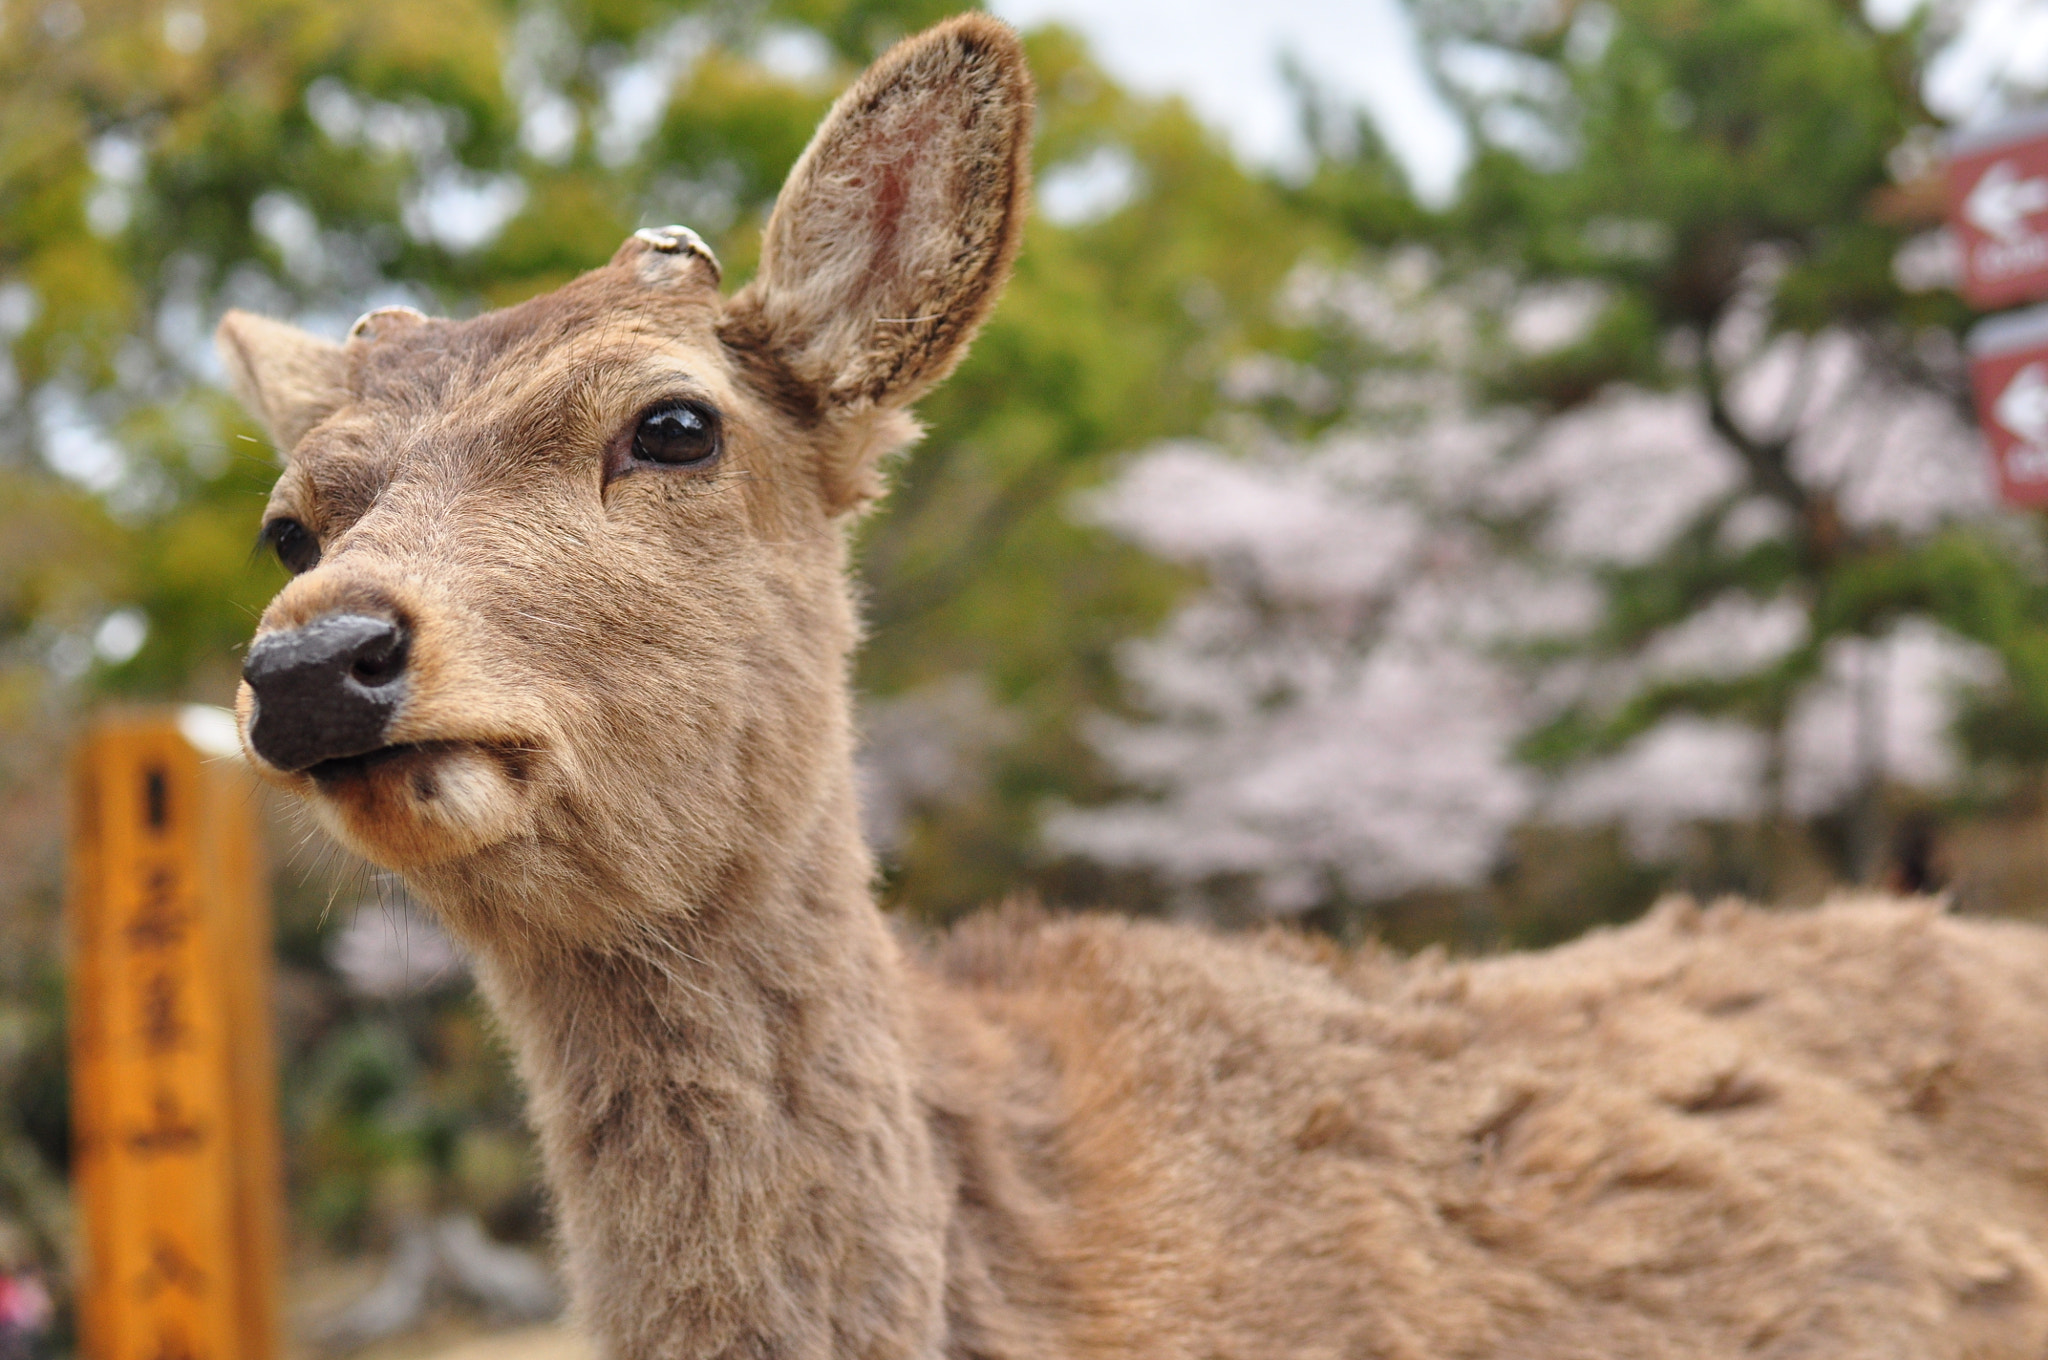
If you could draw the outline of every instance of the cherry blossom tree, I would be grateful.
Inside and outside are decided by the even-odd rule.
[[[1315,113],[1324,162],[1300,193],[1351,233],[1360,264],[1296,271],[1280,309],[1312,337],[1237,366],[1236,414],[1206,443],[1145,450],[1082,515],[1201,573],[1207,584],[1160,634],[1124,653],[1132,716],[1100,723],[1095,744],[1133,796],[1048,818],[1053,847],[1154,870],[1192,901],[1214,901],[1236,882],[1263,911],[1482,880],[1516,824],[1620,825],[1636,855],[1667,856],[1692,824],[1753,825],[1765,833],[1745,885],[1770,892],[1790,840],[1821,849],[1837,877],[1869,879],[1883,855],[1887,788],[1951,789],[1979,757],[2048,753],[2048,604],[2039,525],[1997,511],[1969,409],[1960,336],[1972,319],[1928,261],[1938,254],[1911,205],[1948,116],[1962,112],[1957,61],[1981,48],[1966,5],[1927,12],[1817,0],[1624,0],[1564,6],[1520,0],[1418,0],[1416,11],[1441,86],[1463,111],[1477,151],[1454,204],[1436,215],[1408,206],[1372,129]],[[2009,101],[2017,67],[1981,62],[1983,98]],[[1976,746],[1952,740],[1963,713]]]
[[[1178,886],[1188,909],[1215,911],[1220,890],[1240,893],[1258,913],[1293,913],[1335,897],[1381,898],[1428,885],[1471,882],[1487,873],[1507,829],[1533,809],[1537,781],[1514,759],[1514,743],[1531,721],[1533,694],[1496,652],[1503,644],[1584,630],[1593,601],[1583,573],[1545,570],[1504,550],[1473,512],[1488,500],[1529,424],[1519,414],[1472,412],[1441,362],[1470,344],[1468,312],[1436,291],[1428,256],[1408,250],[1374,274],[1300,270],[1282,297],[1283,313],[1390,361],[1369,380],[1260,355],[1236,366],[1222,384],[1239,409],[1219,440],[1169,442],[1133,458],[1111,485],[1082,501],[1081,514],[1163,557],[1203,569],[1209,582],[1155,636],[1127,645],[1121,663],[1142,719],[1098,719],[1091,736],[1105,761],[1148,796],[1051,815],[1045,833],[1053,847],[1118,866],[1150,868]],[[1331,403],[1342,406],[1337,424],[1311,436],[1289,435]]]
[[[1581,341],[1600,316],[1599,298],[1483,272],[1447,279],[1424,251],[1406,247],[1351,270],[1299,269],[1279,303],[1284,318],[1321,336],[1318,364],[1263,354],[1236,365],[1223,384],[1236,409],[1209,442],[1172,441],[1140,453],[1078,513],[1163,557],[1201,569],[1206,583],[1156,636],[1128,645],[1121,660],[1135,716],[1098,719],[1092,740],[1134,795],[1099,807],[1057,809],[1044,827],[1055,850],[1157,873],[1192,911],[1277,913],[1484,881],[1514,826],[1531,821],[1622,825],[1637,855],[1665,856],[1678,829],[1701,822],[1811,821],[1854,809],[1884,785],[1944,791],[1965,769],[1950,732],[1963,701],[2003,680],[1998,654],[1960,635],[1920,598],[1928,546],[1996,521],[1981,445],[1955,404],[1929,385],[1905,382],[1851,330],[1775,334],[1764,315],[1777,272],[1764,260],[1708,338],[1719,390],[1615,383],[1565,410],[1482,400],[1487,375]],[[1812,520],[1823,503],[1831,556],[1815,562]],[[1729,435],[1774,447],[1762,463]]]

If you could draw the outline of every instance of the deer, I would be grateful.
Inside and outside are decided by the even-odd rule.
[[[357,853],[399,875],[473,955],[479,987],[510,1042],[536,1131],[578,1328],[611,1360],[864,1357],[2039,1356],[2048,1350],[2048,935],[2029,925],[1957,917],[1937,902],[1847,898],[1799,911],[1669,900],[1641,921],[1544,952],[1457,960],[1008,904],[929,937],[890,924],[857,817],[849,666],[860,636],[847,536],[918,429],[908,409],[957,363],[1006,281],[1027,212],[1033,89],[1017,36],[992,17],[963,15],[884,53],[833,105],[775,202],[753,279],[727,296],[713,252],[684,227],[637,231],[607,264],[530,301],[460,321],[373,310],[339,342],[238,311],[217,332],[230,385],[283,455],[261,533],[293,575],[259,618],[236,703],[246,758]]]

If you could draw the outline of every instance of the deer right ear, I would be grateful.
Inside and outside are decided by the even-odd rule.
[[[985,15],[968,13],[895,45],[838,99],[783,187],[764,233],[758,276],[728,303],[720,331],[742,359],[765,360],[777,387],[793,388],[822,412],[905,406],[951,371],[996,300],[1018,247],[1026,203],[1033,92],[1021,45],[1008,25]],[[869,484],[861,469],[847,467],[827,480],[849,487]]]
[[[216,332],[216,346],[226,368],[230,389],[248,412],[266,426],[281,456],[288,458],[304,434],[347,401],[347,361],[343,347],[292,326],[236,309],[225,314]]]

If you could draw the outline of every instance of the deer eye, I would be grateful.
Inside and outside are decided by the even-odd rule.
[[[261,541],[270,546],[286,569],[295,575],[302,574],[317,564],[320,558],[320,545],[312,533],[299,521],[286,517],[278,517],[266,522],[260,534]]]
[[[707,406],[694,402],[678,402],[656,408],[641,418],[634,433],[633,454],[638,459],[659,464],[685,466],[706,464],[715,458],[721,449],[717,413]]]

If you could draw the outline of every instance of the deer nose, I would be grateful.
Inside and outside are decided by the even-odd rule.
[[[255,640],[245,659],[242,672],[255,697],[248,737],[258,756],[280,769],[297,772],[326,760],[368,753],[386,744],[384,734],[404,697],[408,636],[404,626],[389,618],[358,614],[328,614],[295,629],[269,633]]]

